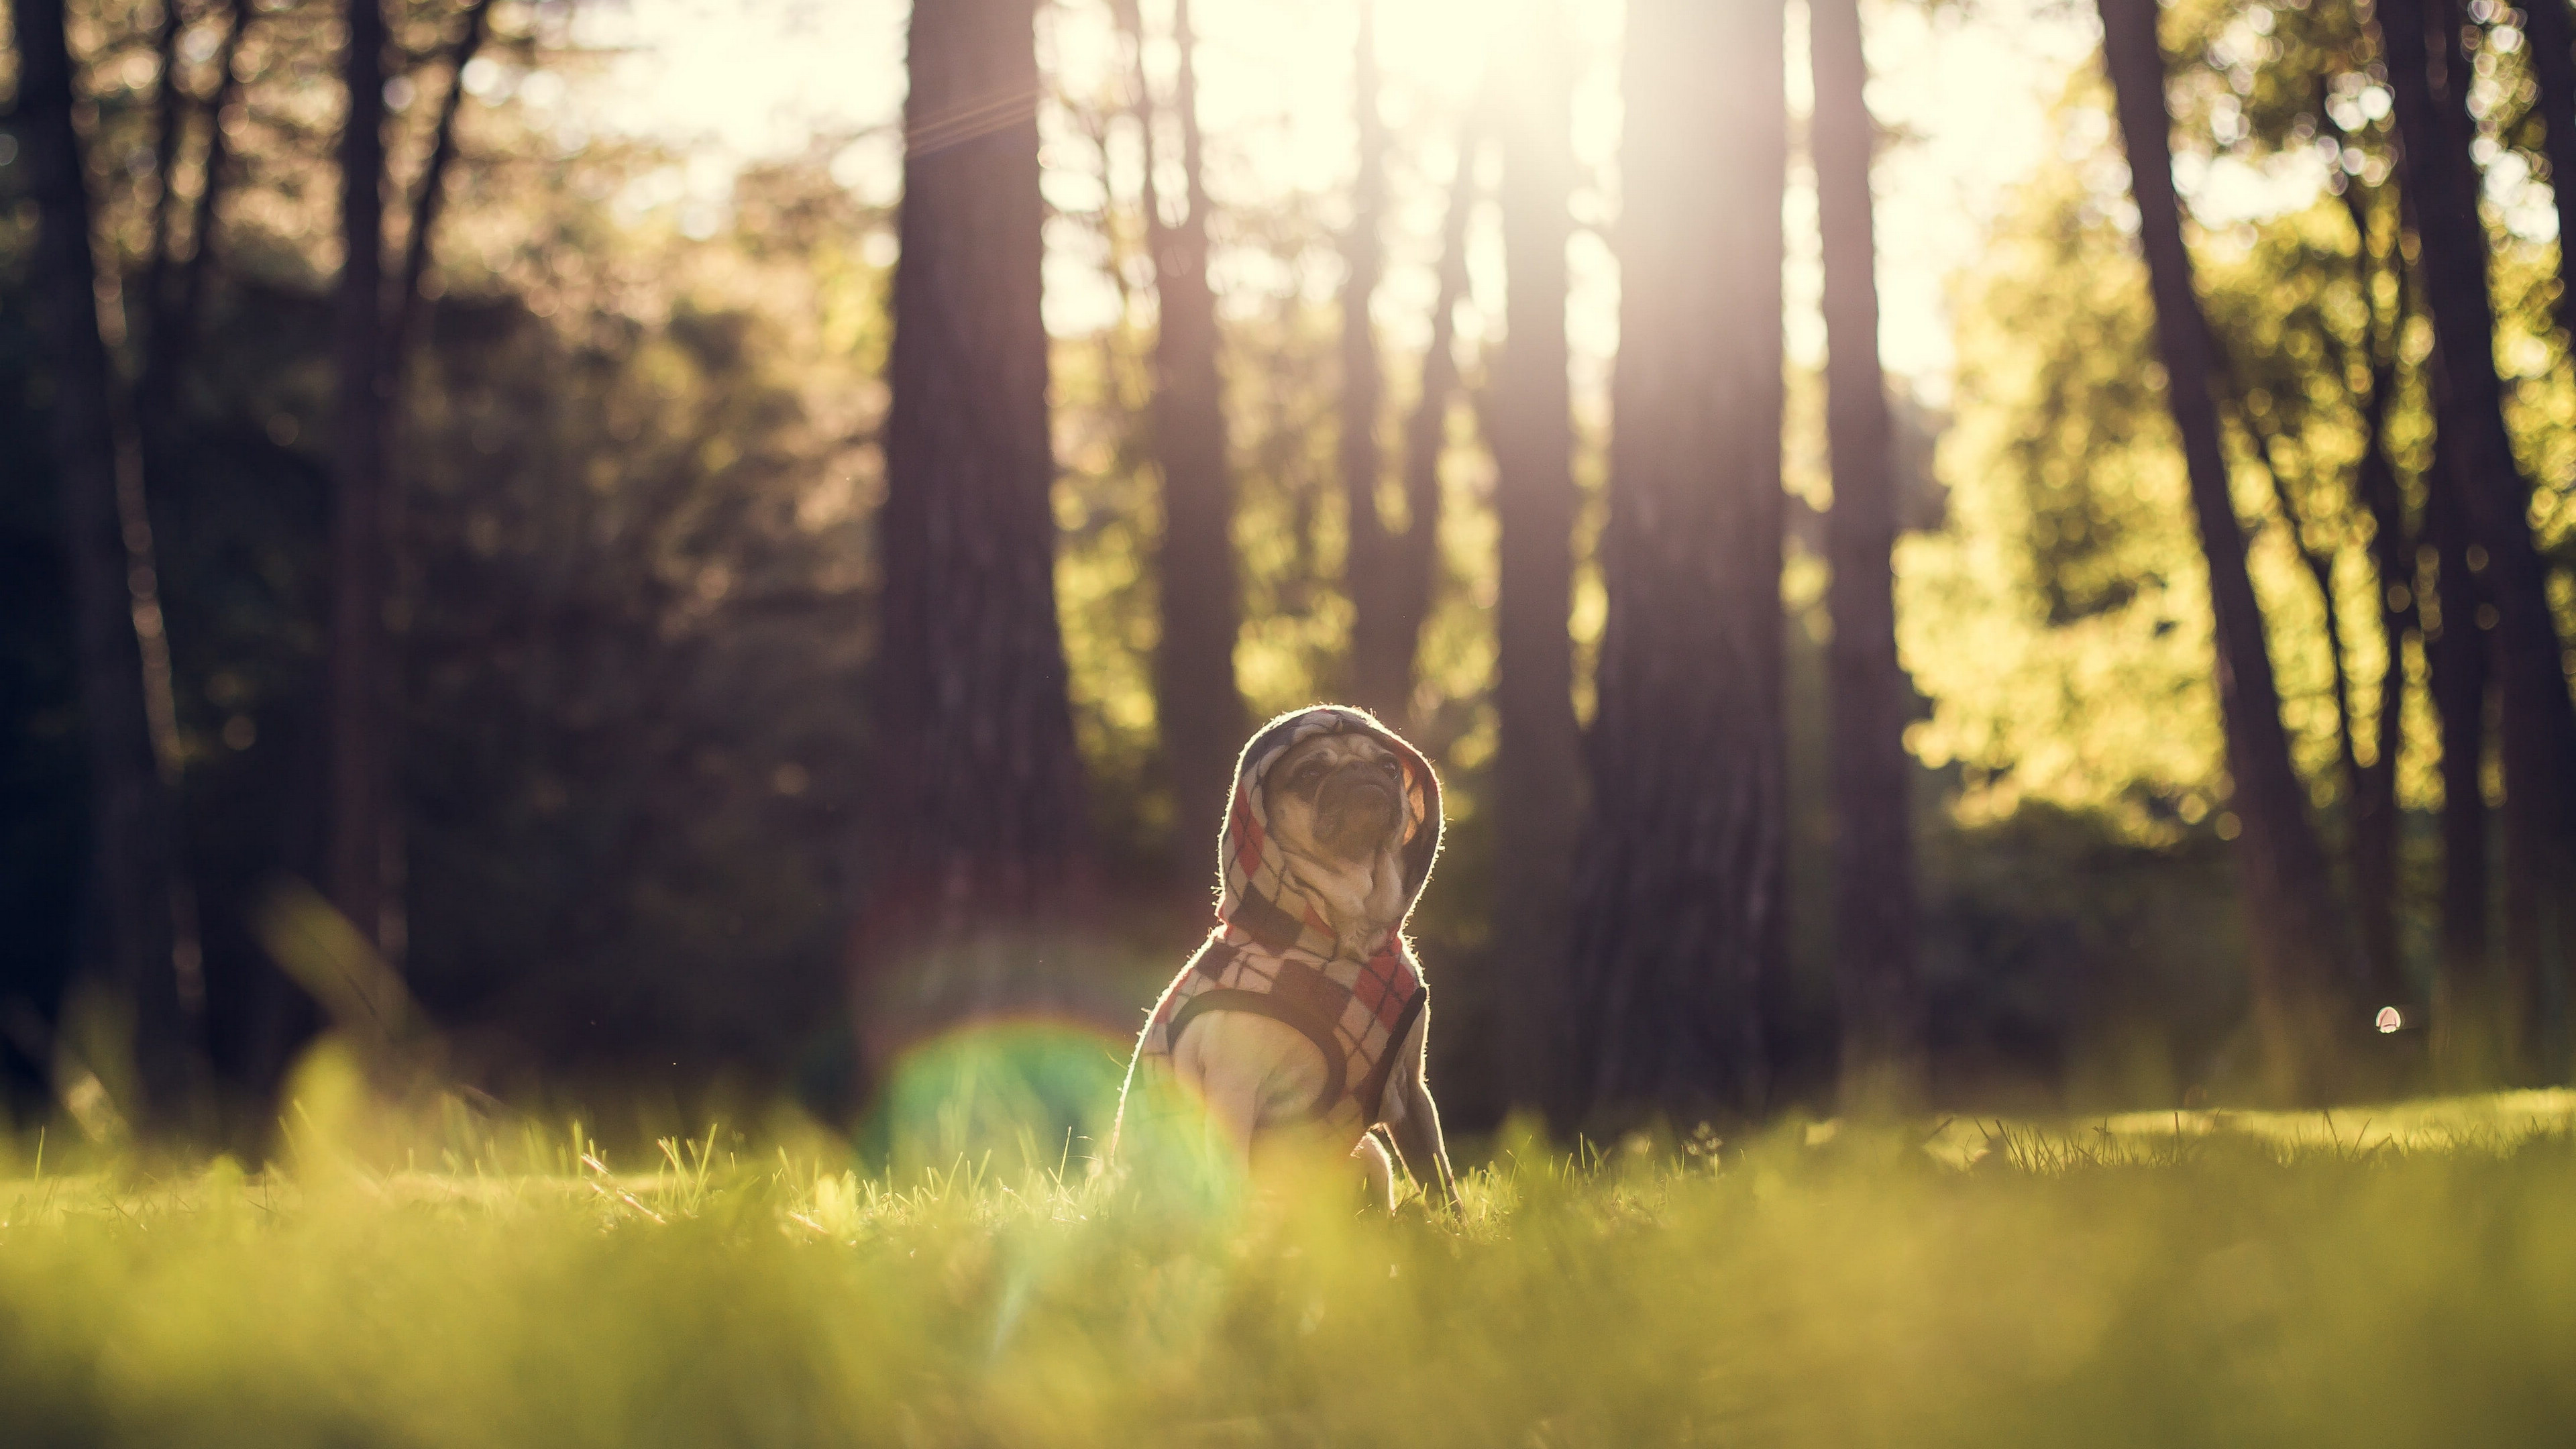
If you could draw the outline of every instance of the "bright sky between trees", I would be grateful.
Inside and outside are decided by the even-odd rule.
[[[803,149],[818,130],[862,134],[836,161],[835,174],[871,201],[895,199],[901,159],[894,128],[902,103],[905,6],[892,0],[595,0],[580,11],[579,35],[621,54],[562,100],[572,122],[686,144],[694,157],[684,175],[664,180],[664,199],[718,215],[734,168],[745,160]],[[1970,261],[2014,182],[2047,160],[2047,113],[2073,66],[2090,64],[2097,33],[2090,9],[2044,0],[1993,0],[1974,9],[1879,2],[1869,7],[1873,110],[1883,127],[1905,139],[1884,154],[1877,182],[1886,364],[1932,402],[1944,401],[1952,358],[1946,280]],[[1252,193],[1308,195],[1337,219],[1354,153],[1349,80],[1356,7],[1347,0],[1197,0],[1201,102],[1218,202]],[[1617,271],[1609,245],[1618,132],[1619,3],[1569,3],[1578,76],[1575,147],[1587,173],[1603,183],[1577,196],[1570,325],[1579,385],[1598,390],[1616,346]],[[1402,137],[1409,116],[1454,117],[1483,75],[1487,46],[1522,10],[1521,0],[1378,0],[1386,111]],[[1445,155],[1425,158],[1431,183],[1399,188],[1379,320],[1391,343],[1414,346],[1422,335]],[[1106,3],[1068,0],[1042,18],[1041,53],[1061,83],[1081,90],[1103,85],[1122,63]],[[1812,188],[1794,171],[1784,213],[1789,229],[1789,345],[1793,358],[1812,362],[1823,350]],[[1048,273],[1049,324],[1061,333],[1085,332],[1107,320],[1115,298],[1085,263],[1059,256]],[[1472,263],[1477,313],[1500,317],[1500,242],[1488,224]],[[1096,206],[1097,187],[1070,167],[1054,167],[1047,184],[1058,206]],[[1807,107],[1803,14],[1791,12],[1789,92],[1793,111]],[[1146,0],[1149,29],[1168,22],[1168,0]],[[1472,344],[1483,324],[1472,316],[1461,330]],[[1168,45],[1148,61],[1168,75]]]

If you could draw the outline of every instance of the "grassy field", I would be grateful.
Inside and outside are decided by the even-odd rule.
[[[0,1441],[12,1446],[1403,1444],[2512,1445],[2576,1439],[2576,1103],[2562,1093],[2422,1104],[2351,1118],[2163,1116],[2037,1128],[1985,1120],[1878,1135],[1813,1123],[1697,1155],[1633,1144],[1566,1155],[1508,1142],[1468,1176],[1464,1217],[1362,1215],[1346,1196],[1204,1192],[1176,1205],[1040,1168],[864,1178],[813,1144],[756,1150],[720,1131],[629,1164],[607,1161],[577,1128],[459,1131],[305,1124],[291,1168],[249,1177],[227,1162],[157,1178],[132,1166],[0,1160]]]

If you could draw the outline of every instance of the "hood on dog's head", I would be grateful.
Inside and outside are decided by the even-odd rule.
[[[1401,851],[1406,917],[1418,899],[1438,854],[1443,822],[1439,782],[1427,758],[1364,709],[1328,705],[1293,711],[1276,717],[1254,734],[1240,755],[1228,815],[1220,837],[1218,917],[1272,948],[1285,949],[1316,928],[1292,885],[1287,882],[1266,815],[1264,787],[1270,769],[1296,745],[1322,734],[1361,733],[1388,750],[1402,764],[1405,776],[1406,839]]]

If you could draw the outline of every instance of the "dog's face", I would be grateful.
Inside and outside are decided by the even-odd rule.
[[[1321,861],[1366,865],[1402,849],[1408,828],[1404,766],[1394,752],[1366,735],[1344,733],[1317,736],[1295,746],[1267,774],[1264,787],[1268,825],[1290,852]]]

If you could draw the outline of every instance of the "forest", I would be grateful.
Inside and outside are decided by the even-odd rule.
[[[1402,0],[8,0],[0,108],[0,1439],[13,1449],[889,1445],[2562,1445],[2576,1421],[2576,1005],[2576,278],[2576,9],[2554,0]],[[1239,1102],[1320,1120],[1311,1159]]]
[[[1122,1061],[1143,1009],[1200,933],[1234,752],[1263,717],[1326,699],[1370,708],[1443,772],[1449,841],[1411,929],[1441,1004],[1430,1069],[1456,1126],[1485,1133],[1522,1111],[1562,1132],[1878,1113],[2305,1106],[2566,1082],[2576,874],[2576,394],[2559,170],[2576,167],[2576,24],[2556,0],[2216,0],[1524,3],[1409,16],[1406,0],[1304,6],[1294,126],[1245,101],[1255,0],[947,0],[878,8],[901,114],[827,125],[730,168],[586,102],[626,58],[612,6],[543,0],[12,0],[0,195],[0,1101],[11,1119],[265,1153],[288,1074],[325,1029],[432,1048],[446,1077],[497,1103],[648,1103],[669,1119],[775,1100],[850,1125],[920,1102],[905,1071],[996,1022],[1051,1042],[1013,1060],[1052,1106]],[[1944,153],[1922,122],[1873,112],[1902,80],[1891,35],[2073,35],[2015,53],[2036,120],[2029,156],[1949,251],[1884,219]],[[1882,281],[1938,295],[1939,365],[1883,363]]]

